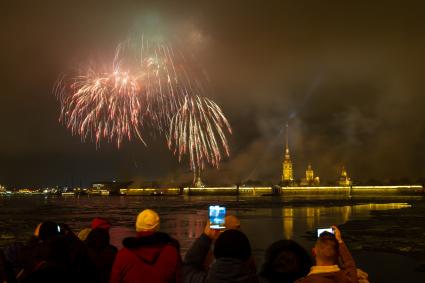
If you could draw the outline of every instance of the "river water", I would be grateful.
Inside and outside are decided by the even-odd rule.
[[[345,196],[305,196],[275,197],[202,197],[198,196],[156,197],[46,197],[42,196],[24,197],[0,197],[0,247],[15,241],[26,241],[38,223],[47,220],[66,223],[76,232],[89,225],[91,220],[97,216],[105,217],[112,222],[111,236],[113,244],[120,247],[122,238],[134,234],[134,224],[136,216],[143,209],[150,208],[159,212],[161,219],[161,230],[167,232],[180,241],[183,255],[190,245],[202,232],[208,216],[208,207],[211,203],[227,206],[227,213],[240,217],[242,229],[250,240],[257,266],[261,266],[266,248],[273,242],[283,238],[296,240],[309,251],[314,244],[314,231],[318,228],[341,224],[353,220],[368,218],[371,210],[399,209],[410,206],[408,201],[419,198],[414,196],[373,196],[349,198]],[[384,258],[387,266],[399,266],[401,270],[411,267],[410,259],[402,256],[368,252],[359,252],[354,254],[359,266],[369,272],[372,278],[380,278],[381,265],[376,263]],[[413,280],[425,279],[425,273],[414,272],[413,267],[409,275]],[[396,277],[385,267],[388,282],[397,282]],[[400,274],[399,270],[394,269],[394,274]]]

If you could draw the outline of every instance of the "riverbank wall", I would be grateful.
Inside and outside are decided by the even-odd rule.
[[[211,195],[224,196],[238,195],[245,196],[259,196],[290,195],[296,194],[301,195],[306,194],[319,194],[333,194],[357,195],[366,194],[386,194],[390,193],[403,194],[425,194],[424,186],[418,185],[400,185],[398,186],[352,186],[348,187],[338,186],[321,186],[299,187],[282,187],[276,186],[270,187],[266,186],[252,187],[241,186],[219,187],[204,187],[166,188],[137,188],[121,189],[119,194],[128,196],[143,195],[157,196],[164,195],[203,195],[207,196]]]

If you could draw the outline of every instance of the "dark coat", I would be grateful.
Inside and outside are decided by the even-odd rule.
[[[118,252],[112,270],[110,283],[125,282],[134,282],[165,283],[174,282],[178,283],[182,282],[181,275],[181,259],[178,242],[170,237],[168,234],[158,232],[152,233],[146,233],[140,232],[137,237],[132,237],[124,239],[123,244],[124,247]]]
[[[207,272],[204,268],[204,263],[210,249],[212,242],[205,234],[202,234],[193,244],[187,253],[183,265],[184,283],[223,283],[227,282],[244,283],[255,283],[259,281],[256,275],[255,270],[249,260],[247,261],[243,261],[238,259],[222,257],[216,260]]]
[[[32,253],[32,259],[33,263],[31,267],[26,269],[19,277],[19,282],[72,282],[75,277],[70,267],[69,252],[69,248],[67,240],[62,236],[55,236],[34,246]]]
[[[96,270],[96,282],[109,282],[110,275],[115,258],[118,251],[115,246],[110,245],[110,238],[108,230],[101,228],[96,228],[91,231],[85,241],[88,249],[88,256]]]
[[[15,278],[14,273],[10,264],[7,260],[2,250],[0,250],[0,282],[12,283],[16,282]]]
[[[40,241],[24,253],[29,255],[22,269],[18,275],[18,282],[95,282],[95,269],[88,257],[86,245],[70,233],[65,235],[53,236],[44,241]]]
[[[11,245],[4,247],[3,250],[5,258],[13,272],[15,276],[20,273],[31,268],[34,264],[33,254],[35,246],[38,244],[38,239],[35,237],[31,237],[29,241],[24,244],[20,243],[15,243]]]
[[[69,267],[70,267],[74,276],[81,282],[85,280],[84,282],[95,282],[96,276],[95,266],[91,261],[88,254],[88,250],[84,242],[82,242],[74,233],[70,232],[64,235],[67,242],[68,248],[69,253],[68,254]]]
[[[307,251],[299,244],[292,240],[280,240],[270,245],[266,252],[265,261],[259,276],[261,282],[276,283],[292,283],[308,274],[312,265],[312,261]]]

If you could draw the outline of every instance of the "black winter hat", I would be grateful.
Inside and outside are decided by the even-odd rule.
[[[238,230],[231,229],[223,232],[218,238],[215,243],[214,250],[214,255],[216,259],[224,257],[239,259],[245,261],[249,259],[251,255],[251,249],[249,241],[245,234]]]
[[[59,225],[54,222],[50,221],[46,221],[42,223],[39,230],[39,238],[40,240],[45,241],[54,236],[56,236],[60,234],[60,230]]]

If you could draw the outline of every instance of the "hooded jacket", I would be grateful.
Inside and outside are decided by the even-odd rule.
[[[212,242],[210,238],[203,233],[193,244],[187,253],[184,262],[183,270],[184,274],[184,283],[223,283],[227,282],[242,283],[257,283],[258,279],[254,268],[250,261],[243,261],[239,259],[227,257],[223,257],[216,260],[207,272],[204,268],[204,262],[210,249]]]
[[[123,240],[123,247],[118,253],[112,268],[110,283],[122,282],[129,283],[141,283],[145,282],[152,283],[169,283],[174,282],[178,283],[182,282],[181,275],[181,259],[178,242],[170,237],[168,234],[157,232],[139,232],[137,237],[131,237]]]

